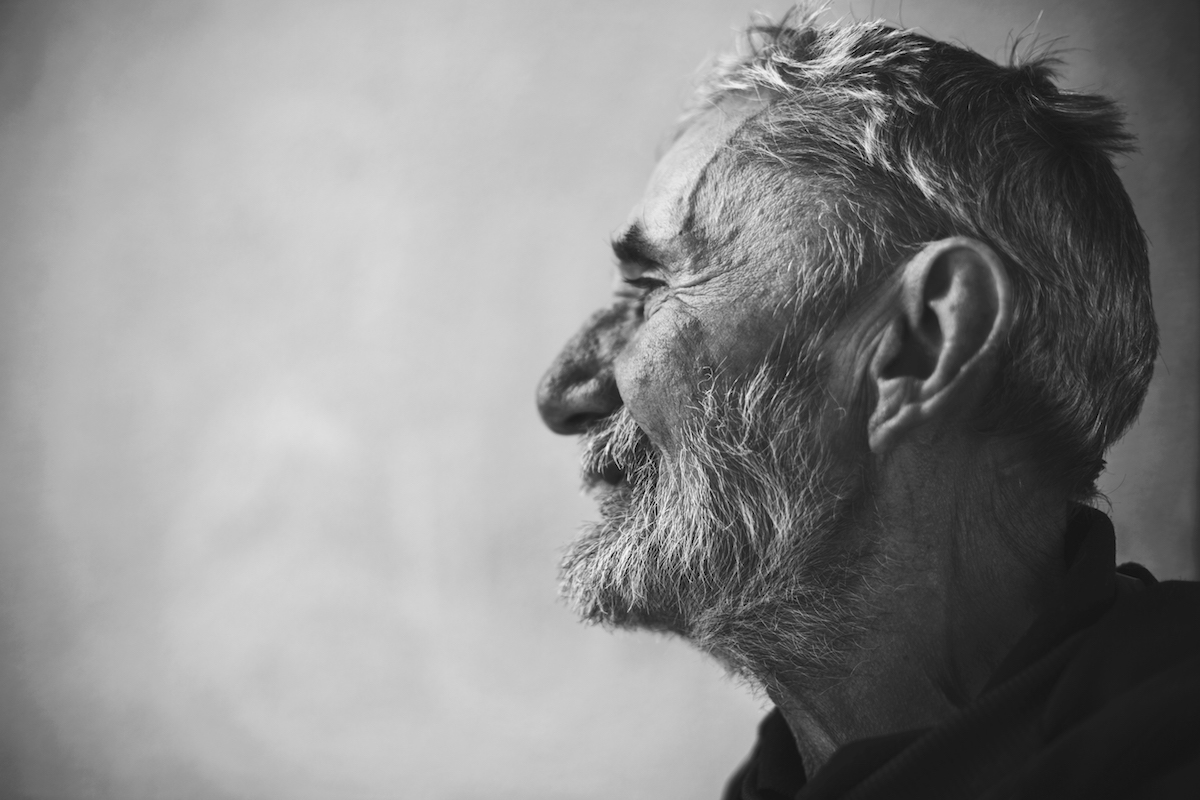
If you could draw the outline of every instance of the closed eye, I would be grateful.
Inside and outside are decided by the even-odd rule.
[[[644,276],[639,276],[635,277],[623,277],[622,279],[625,284],[633,287],[645,292],[651,292],[657,289],[665,287],[666,283],[661,280]]]

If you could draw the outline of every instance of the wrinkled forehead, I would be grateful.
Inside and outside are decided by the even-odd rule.
[[[761,109],[763,104],[752,100],[724,103],[692,118],[657,164],[650,178],[641,202],[633,210],[630,223],[639,223],[651,241],[666,242],[674,239],[687,228],[689,216],[693,213],[695,199],[710,167],[727,148],[730,140],[747,120]]]

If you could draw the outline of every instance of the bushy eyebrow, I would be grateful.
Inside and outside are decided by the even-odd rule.
[[[662,267],[664,259],[662,251],[648,240],[644,231],[640,224],[635,222],[618,235],[613,238],[611,245],[614,253],[618,261],[623,264],[631,264],[649,268]]]

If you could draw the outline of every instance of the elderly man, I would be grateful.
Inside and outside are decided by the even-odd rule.
[[[1108,518],[1090,506],[1105,452],[1137,417],[1158,346],[1144,237],[1111,161],[1132,144],[1111,101],[1054,87],[1049,57],[1003,67],[967,50],[877,22],[820,28],[810,14],[752,28],[747,53],[715,68],[614,245],[621,281],[612,307],[596,312],[560,354],[539,386],[539,410],[552,430],[585,437],[584,477],[599,499],[602,517],[570,548],[563,565],[563,594],[587,621],[677,633],[765,692],[774,703],[754,752],[728,785],[726,798],[1074,797],[1191,796],[1200,786],[1200,593],[1192,583],[1159,582],[1136,564],[1114,569],[1114,536]]]

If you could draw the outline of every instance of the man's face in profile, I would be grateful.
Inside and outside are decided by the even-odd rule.
[[[716,653],[733,666],[766,660],[813,666],[833,652],[845,626],[837,624],[860,554],[848,552],[836,535],[858,499],[858,471],[829,447],[824,373],[816,321],[806,322],[804,265],[787,259],[785,248],[761,245],[788,239],[770,214],[761,212],[724,145],[752,107],[710,110],[691,124],[661,160],[639,205],[614,243],[622,281],[615,306],[593,317],[557,359],[540,387],[539,403],[548,423],[558,431],[585,433],[584,479],[598,497],[602,517],[573,544],[563,564],[564,592],[581,615],[594,621],[677,632]],[[788,654],[743,654],[739,641],[762,629],[788,630]]]

